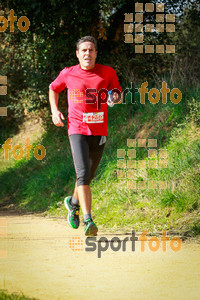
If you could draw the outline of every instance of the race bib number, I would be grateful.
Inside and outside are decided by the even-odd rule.
[[[83,113],[83,122],[88,123],[103,123],[104,121],[104,112],[94,112],[92,113]]]

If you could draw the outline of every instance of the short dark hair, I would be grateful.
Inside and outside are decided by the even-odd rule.
[[[97,50],[97,42],[95,38],[91,36],[86,36],[81,38],[77,41],[76,46],[78,51],[79,49],[79,47],[81,43],[88,42],[92,42],[94,44],[96,52]]]

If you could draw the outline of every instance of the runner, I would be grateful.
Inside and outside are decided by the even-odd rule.
[[[59,93],[66,88],[68,89],[68,132],[74,164],[76,172],[76,182],[73,195],[65,198],[64,202],[68,212],[68,222],[71,227],[75,229],[79,227],[79,215],[80,203],[84,216],[85,235],[90,236],[97,235],[98,228],[92,220],[91,211],[91,201],[92,199],[90,185],[101,159],[106,141],[108,121],[107,106],[107,101],[108,91],[113,91],[114,103],[121,101],[120,93],[122,90],[119,84],[118,78],[115,71],[111,67],[98,64],[96,64],[97,50],[97,43],[95,39],[89,35],[80,39],[77,43],[76,55],[79,61],[79,64],[71,67],[67,67],[61,71],[57,78],[49,85],[49,99],[51,107],[52,117],[53,123],[57,126],[64,126],[63,122],[64,118],[63,114],[59,111],[58,106]]]

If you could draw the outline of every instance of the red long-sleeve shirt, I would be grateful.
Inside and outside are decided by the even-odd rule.
[[[49,88],[55,92],[59,93],[66,88],[68,89],[68,134],[98,135],[107,136],[108,117],[106,100],[107,96],[106,91],[117,89],[121,92],[123,90],[119,84],[118,78],[115,71],[111,67],[98,64],[96,64],[94,68],[89,70],[82,70],[80,64],[62,70],[56,79],[50,84]]]

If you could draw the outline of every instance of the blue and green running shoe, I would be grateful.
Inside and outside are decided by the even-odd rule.
[[[72,205],[71,202],[71,198],[73,197],[69,196],[65,198],[64,201],[65,206],[68,211],[68,216],[67,220],[69,225],[74,229],[77,229],[79,226],[80,221],[79,220],[79,214],[80,206],[78,205]]]
[[[98,229],[94,222],[93,223],[92,219],[88,219],[84,222],[85,230],[85,235],[88,236],[95,236],[97,235]]]

